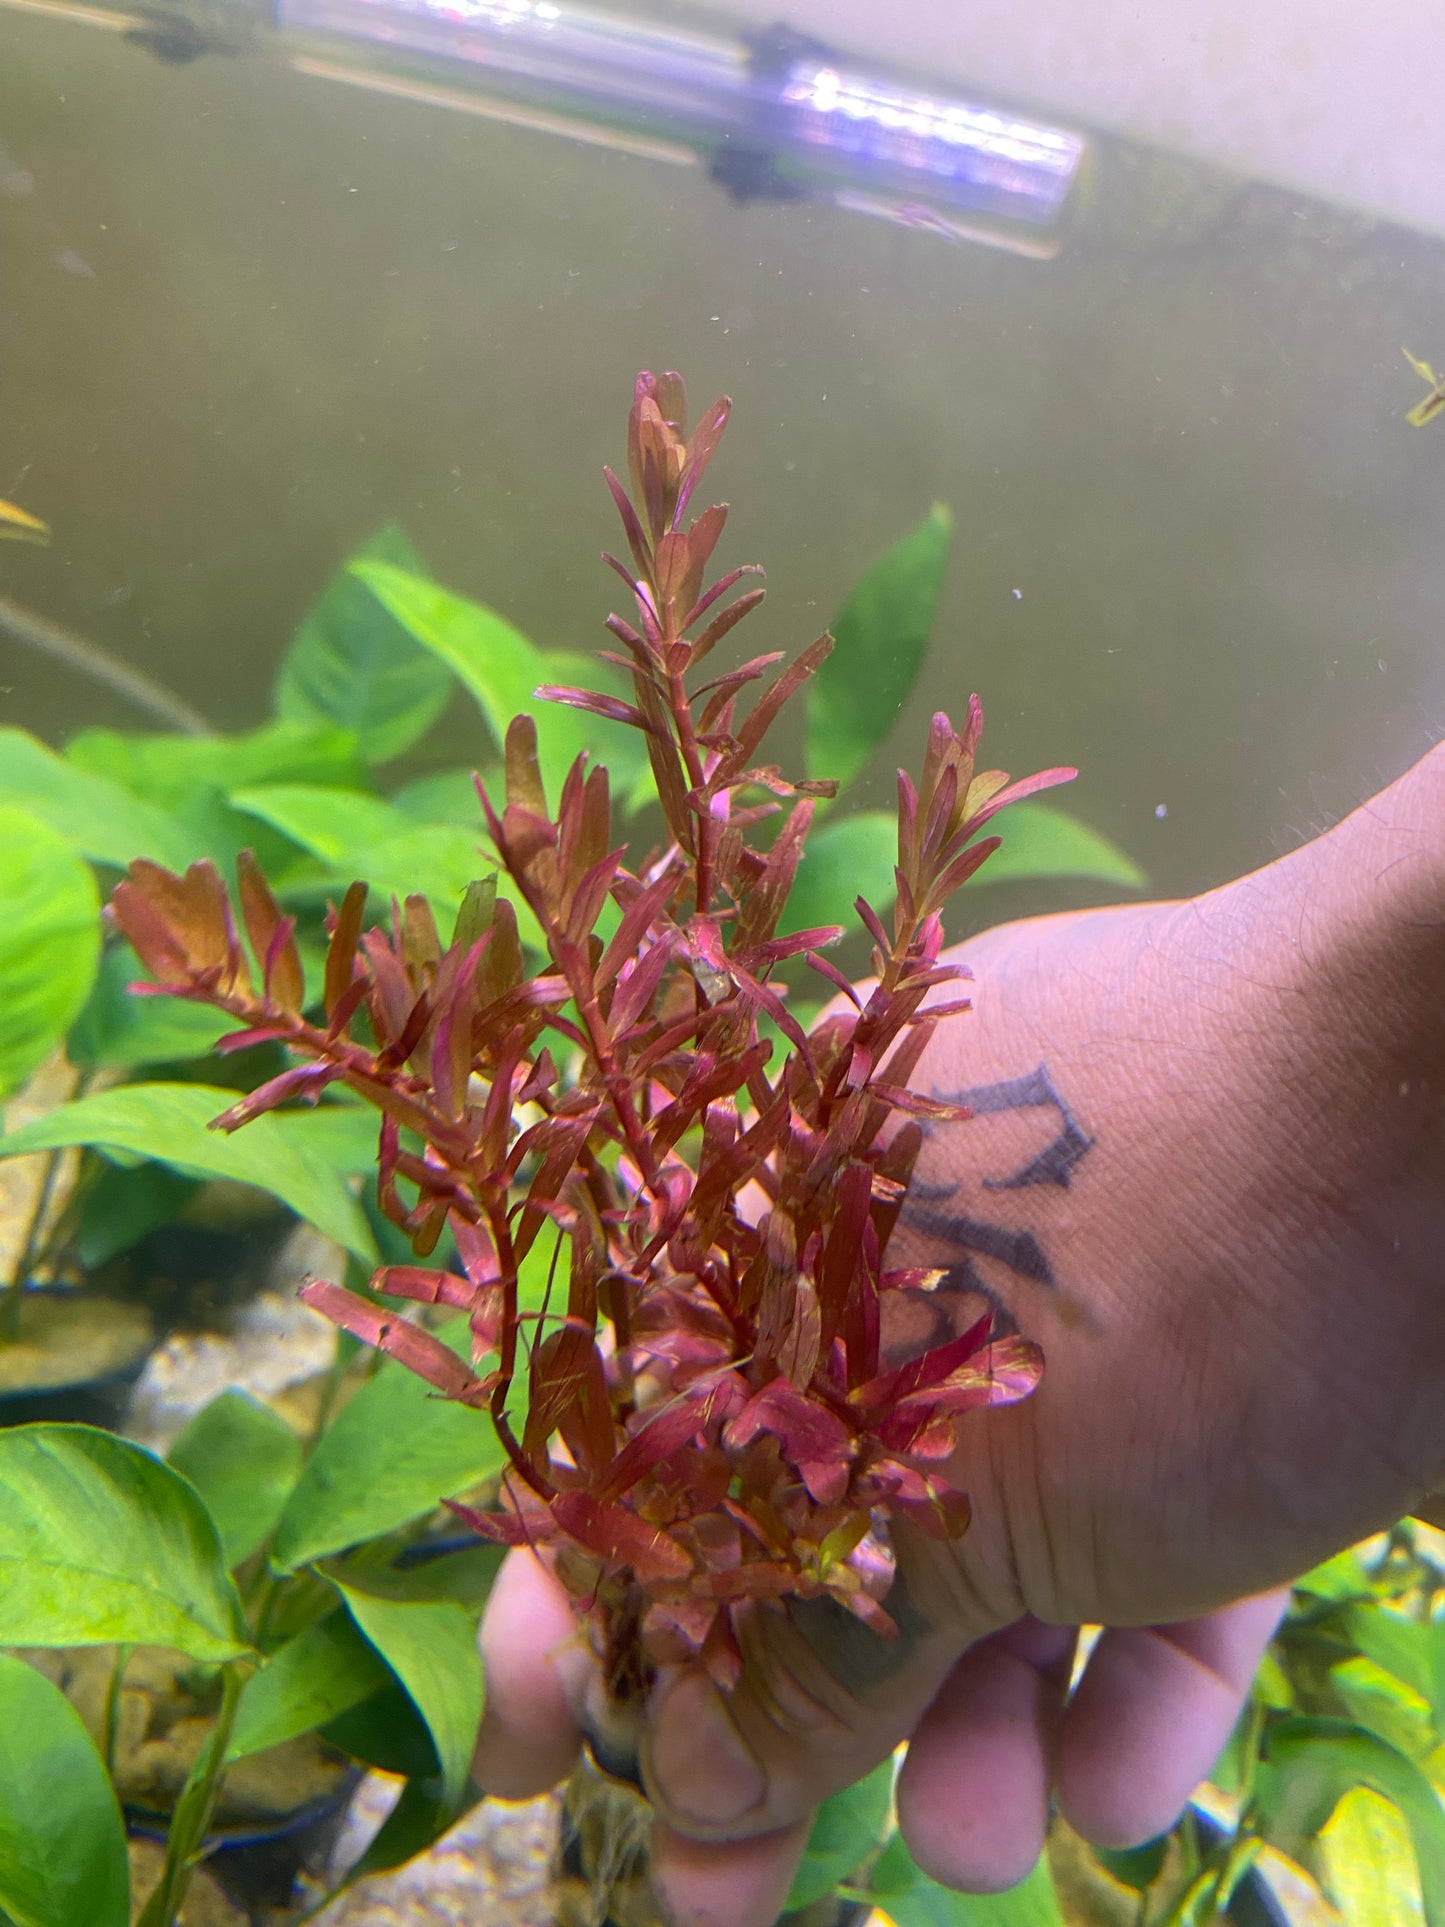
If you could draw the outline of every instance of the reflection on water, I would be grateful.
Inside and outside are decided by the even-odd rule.
[[[439,576],[497,605],[544,644],[597,643],[611,592],[595,560],[610,514],[599,476],[635,369],[679,365],[699,397],[727,389],[739,408],[719,480],[735,503],[728,555],[769,564],[771,646],[801,645],[824,623],[861,565],[941,497],[954,507],[959,536],[934,666],[897,740],[910,756],[925,709],[983,690],[994,751],[1007,767],[1079,761],[1075,807],[1142,860],[1161,889],[1189,888],[1280,849],[1403,765],[1445,721],[1439,509],[1445,434],[1406,425],[1421,390],[1400,352],[1445,359],[1445,250],[1433,242],[1148,156],[1105,150],[1080,230],[1054,261],[1034,261],[804,202],[730,201],[702,171],[351,87],[255,53],[169,64],[116,35],[33,14],[0,10],[0,488],[54,527],[52,547],[0,551],[0,594],[126,657],[228,727],[258,719],[289,628],[342,554],[387,517],[401,522]],[[82,723],[140,721],[107,690],[0,641],[1,716],[58,737]],[[441,749],[463,757],[477,725],[457,708]]]

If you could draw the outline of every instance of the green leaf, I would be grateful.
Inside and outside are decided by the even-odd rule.
[[[900,1834],[893,1836],[879,1859],[868,1889],[896,1927],[1065,1927],[1047,1860],[1042,1858],[1024,1880],[1003,1893],[982,1895],[959,1894],[932,1881],[915,1865]]]
[[[420,893],[431,899],[448,922],[470,883],[496,862],[483,848],[485,834],[478,805],[475,826],[469,830],[454,824],[417,824],[379,798],[299,785],[268,785],[233,792],[235,807],[275,827],[325,864],[330,874],[289,879],[283,871],[275,880],[281,896],[333,894],[356,876],[365,879],[372,888],[374,913],[382,914],[391,897]]]
[[[0,804],[0,1054],[0,1099],[19,1087],[54,1048],[89,997],[100,955],[99,897],[91,870],[59,833],[23,809]]]
[[[893,901],[897,838],[896,817],[890,812],[867,810],[828,820],[811,832],[780,927],[785,932],[838,923],[851,931],[859,927],[852,903],[860,893],[879,914],[886,914]],[[1003,836],[1002,846],[988,858],[966,887],[1030,879],[1084,879],[1132,889],[1144,886],[1144,873],[1109,841],[1073,817],[1046,805],[1023,801],[1004,810],[989,828]]]
[[[74,767],[22,730],[6,727],[0,730],[0,803],[18,805],[62,835],[75,853],[121,868],[139,856],[182,870],[197,853],[189,836],[162,811],[139,800],[115,783]]]
[[[323,1725],[322,1737],[352,1758],[388,1774],[410,1779],[428,1780],[439,1777],[440,1765],[436,1749],[427,1727],[408,1694],[383,1665],[384,1685],[372,1696]],[[344,1611],[354,1637],[366,1644]],[[373,1648],[366,1647],[379,1667]]]
[[[1142,1894],[1152,1883],[1162,1868],[1167,1854],[1170,1836],[1165,1834],[1132,1849],[1112,1849],[1093,1846],[1092,1853],[1104,1870],[1118,1883]]]
[[[227,1758],[232,1762],[309,1732],[358,1706],[391,1682],[392,1674],[340,1606],[290,1640],[243,1687]]]
[[[73,1023],[67,1039],[67,1054],[77,1069],[127,1068],[187,1060],[207,1054],[220,1036],[235,1028],[234,1020],[211,1009],[179,999],[131,994],[129,984],[146,981],[146,974],[130,944],[114,940],[106,945],[89,999]]]
[[[450,1601],[397,1602],[334,1582],[357,1626],[394,1673],[427,1725],[441,1765],[444,1798],[459,1808],[467,1781],[483,1707],[483,1679],[474,1621],[462,1607]]]
[[[1357,1550],[1348,1548],[1310,1571],[1294,1582],[1293,1592],[1307,1594],[1314,1598],[1338,1600],[1367,1599],[1373,1596],[1370,1579]]]
[[[1130,889],[1143,888],[1147,879],[1138,865],[1107,839],[1074,817],[1051,806],[1025,801],[1008,807],[991,822],[988,833],[1001,835],[1003,844],[985,862],[967,887],[1036,878],[1098,881]]]
[[[130,1918],[128,1865],[123,1824],[117,1800],[99,1756],[78,1714],[55,1685],[21,1660],[0,1653],[0,1784],[0,1914],[22,1927],[127,1927]]]
[[[1420,1768],[1381,1738],[1347,1721],[1298,1717],[1282,1720],[1268,1730],[1256,1790],[1257,1803],[1265,1821],[1265,1837],[1298,1859],[1306,1842],[1320,1833],[1341,1799],[1358,1786],[1368,1786],[1396,1805],[1408,1823],[1418,1862],[1427,1927],[1445,1927],[1445,1805]]]
[[[0,1646],[72,1646],[115,1642],[170,1646],[202,1661],[223,1661],[250,1650],[239,1599],[224,1565],[217,1530],[196,1494],[174,1471],[136,1445],[83,1425],[37,1424],[0,1431]]]
[[[388,803],[372,795],[307,784],[272,783],[237,787],[229,796],[234,807],[271,825],[303,849],[334,868],[343,868],[350,854],[403,832],[410,827]]]
[[[530,713],[537,721],[540,764],[551,805],[555,808],[562,781],[575,756],[583,751],[609,767],[613,799],[630,801],[647,760],[641,735],[635,730],[534,696],[535,688],[545,683],[607,689],[615,687],[609,673],[594,658],[569,651],[542,651],[495,611],[449,592],[427,578],[382,563],[360,562],[351,570],[417,641],[450,667],[480,707],[498,748],[504,743],[507,726],[517,713]]]
[[[462,1492],[500,1471],[506,1457],[486,1414],[437,1397],[424,1381],[394,1360],[388,1358],[324,1432],[283,1512],[270,1553],[279,1570],[288,1571],[400,1526],[435,1509],[443,1498]],[[465,1318],[451,1321],[439,1334],[463,1357],[470,1357],[470,1332]]]
[[[859,579],[832,626],[835,650],[808,686],[805,761],[809,778],[834,778],[844,787],[860,773],[893,725],[918,675],[941,597],[952,530],[952,514],[944,504],[936,503],[920,523],[898,542]]]
[[[1422,1621],[1411,1619],[1385,1606],[1368,1602],[1349,1605],[1341,1616],[1342,1630],[1357,1650],[1405,1684],[1430,1705],[1436,1726],[1445,1731],[1445,1620]]]
[[[247,784],[290,781],[359,788],[364,782],[355,732],[331,721],[271,721],[245,734],[203,736],[90,729],[71,739],[64,752],[67,764],[118,784],[142,800],[171,812],[197,797]]]
[[[827,821],[810,833],[779,928],[784,933],[838,923],[853,933],[862,927],[852,905],[860,894],[880,914],[886,914],[895,894],[894,871],[897,855],[897,823],[895,815],[880,811],[862,811]]]
[[[225,1178],[257,1186],[284,1203],[326,1235],[371,1263],[376,1251],[364,1215],[339,1174],[327,1165],[308,1140],[309,1112],[264,1114],[231,1135],[207,1129],[209,1121],[236,1102],[237,1092],[203,1085],[141,1083],[86,1095],[0,1138],[0,1158],[80,1144],[166,1163],[192,1176]]]
[[[420,557],[399,529],[389,524],[378,531],[340,569],[298,629],[279,668],[275,689],[276,709],[282,718],[334,721],[355,732],[367,762],[382,763],[412,747],[441,715],[453,681],[445,664],[421,646],[350,572],[355,564],[373,560],[418,575],[424,572]]]
[[[205,1502],[220,1533],[226,1565],[233,1570],[270,1535],[299,1476],[302,1463],[301,1442],[290,1426],[273,1410],[243,1391],[231,1389],[222,1392],[189,1421],[171,1447],[167,1461],[195,1487]]]
[[[788,1911],[807,1907],[853,1875],[878,1844],[888,1820],[893,1790],[893,1761],[886,1759],[866,1777],[825,1800],[815,1814],[806,1848],[785,1904]]]
[[[1320,1835],[1326,1887],[1349,1927],[1420,1927],[1425,1920],[1417,1866],[1408,1828],[1395,1805],[1370,1788],[1361,1786],[1344,1795]]]
[[[472,766],[449,768],[431,772],[408,783],[390,797],[391,806],[412,822],[453,824],[468,829],[478,828],[484,822]],[[481,771],[485,779],[496,781],[496,773],[494,769]]]
[[[444,1498],[455,1496],[498,1474],[506,1459],[488,1415],[437,1397],[428,1385],[394,1359],[384,1358],[378,1369],[323,1433],[282,1516],[269,1554],[273,1565],[286,1572],[393,1530],[433,1511]],[[542,1236],[534,1243],[519,1271],[519,1308],[525,1312],[538,1312],[544,1300],[555,1240]],[[465,1360],[471,1358],[471,1333],[464,1316],[439,1327],[436,1334]],[[516,1382],[509,1414],[514,1430],[524,1421],[525,1387]]]
[[[1429,1701],[1404,1680],[1363,1653],[1356,1653],[1329,1668],[1329,1684],[1351,1717],[1414,1760],[1423,1761],[1438,1743]]]

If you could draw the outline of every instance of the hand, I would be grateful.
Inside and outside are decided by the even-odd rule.
[[[1411,1508],[1445,1470],[1445,746],[1325,837],[1260,872],[1198,899],[1053,917],[992,931],[963,948],[976,977],[974,1012],[942,1026],[914,1083],[974,1105],[973,1121],[934,1130],[894,1252],[953,1268],[937,1304],[960,1318],[986,1301],[1044,1347],[1044,1384],[1024,1403],[962,1421],[955,1474],[972,1494],[974,1525],[955,1546],[897,1534],[898,1578],[887,1604],[904,1631],[886,1644],[822,1601],[755,1611],[744,1627],[747,1667],[727,1705],[697,1674],[659,1681],[642,1754],[657,1815],[654,1876],[680,1923],[765,1927],[778,1912],[815,1803],[909,1738],[898,1791],[900,1822],[917,1860],[944,1883],[987,1890],[1022,1877],[1040,1850],[1051,1793],[1078,1830],[1103,1844],[1130,1845],[1167,1827],[1224,1742],[1283,1603],[1282,1581]],[[514,1556],[500,1579],[482,1631],[490,1694],[476,1777],[502,1796],[537,1792],[567,1772],[593,1682],[565,1600],[535,1560]],[[1078,1625],[1108,1627],[1065,1708]]]

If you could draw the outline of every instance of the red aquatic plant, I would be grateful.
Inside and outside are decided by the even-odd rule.
[[[967,1112],[909,1089],[933,1028],[968,1004],[951,990],[966,971],[941,961],[943,905],[998,843],[978,833],[1005,804],[1073,775],[1056,769],[1016,784],[974,768],[982,716],[975,698],[961,729],[934,715],[918,784],[898,774],[898,859],[891,927],[860,897],[854,908],[873,941],[873,987],[858,992],[823,954],[841,928],[777,934],[817,799],[833,786],[790,781],[758,757],[768,727],[829,653],[825,636],[776,674],[773,654],[699,680],[704,660],[763,595],[741,568],[702,586],[727,510],[686,515],[730,412],[719,400],[687,435],[680,377],[642,375],[628,421],[630,492],[607,470],[631,560],[607,559],[632,594],[633,619],[608,618],[634,698],[552,686],[537,693],[642,731],[661,804],[664,838],[635,868],[613,834],[606,768],[573,764],[553,808],[543,789],[533,720],[518,716],[506,736],[504,796],[477,787],[500,872],[471,887],[445,947],[423,897],[392,905],[389,924],[363,931],[365,887],[355,883],[332,913],[321,1011],[308,1013],[294,932],[249,855],[237,867],[248,962],[225,885],[207,863],[179,877],[140,861],[114,892],[110,913],[162,991],[222,1008],[242,1025],[227,1045],[282,1042],[300,1061],[215,1121],[223,1129],[339,1082],[379,1109],[379,1200],[425,1260],[449,1226],[461,1271],[390,1265],[371,1280],[377,1295],[465,1311],[473,1337],[470,1366],[422,1325],[328,1282],[306,1285],[306,1300],[495,1426],[509,1460],[497,1510],[455,1509],[490,1539],[553,1549],[558,1570],[586,1611],[619,1693],[663,1658],[694,1652],[724,1681],[739,1664],[734,1614],[744,1602],[826,1593],[887,1636],[891,1519],[946,1539],[966,1529],[968,1500],[943,1474],[959,1413],[1024,1397],[1042,1369],[1036,1346],[980,1323],[916,1356],[889,1345],[890,1308],[937,1285],[941,1273],[889,1264],[889,1246],[923,1136],[920,1120],[962,1120]],[[777,967],[798,957],[841,996],[834,1013],[806,1033],[790,1012]],[[540,1239],[551,1267],[546,1300],[525,1304],[518,1274]],[[517,905],[546,947],[531,967]]]

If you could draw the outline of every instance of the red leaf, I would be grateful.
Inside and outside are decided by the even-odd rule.
[[[613,1566],[630,1568],[640,1583],[686,1579],[693,1566],[689,1554],[660,1528],[647,1523],[619,1505],[605,1505],[583,1493],[563,1491],[550,1504],[555,1525],[585,1549]]]
[[[338,1003],[352,983],[356,952],[368,888],[364,882],[355,881],[349,887],[332,924],[324,975],[324,1006],[328,1019],[332,1017]]]
[[[534,697],[598,715],[606,719],[643,730],[651,727],[638,707],[618,697],[568,686],[542,684],[533,691]]]
[[[298,1096],[314,1104],[324,1088],[344,1075],[342,1066],[324,1063],[312,1063],[293,1068],[264,1083],[212,1121],[211,1128],[230,1132],[264,1112],[273,1110],[290,1098]]]
[[[777,1439],[786,1457],[800,1468],[805,1461],[815,1465],[846,1464],[853,1451],[853,1436],[847,1427],[832,1411],[794,1386],[785,1376],[778,1375],[757,1391],[726,1427],[722,1438],[730,1450],[739,1450],[763,1433]]]
[[[485,1385],[456,1354],[431,1334],[395,1314],[380,1309],[342,1287],[313,1278],[303,1285],[298,1295],[306,1303],[363,1342],[390,1355],[440,1391],[444,1397],[479,1404],[485,1395]]]
[[[648,1473],[705,1431],[717,1412],[736,1402],[739,1395],[736,1385],[732,1380],[693,1388],[649,1415],[616,1457],[598,1493],[605,1502],[619,1499]]]

